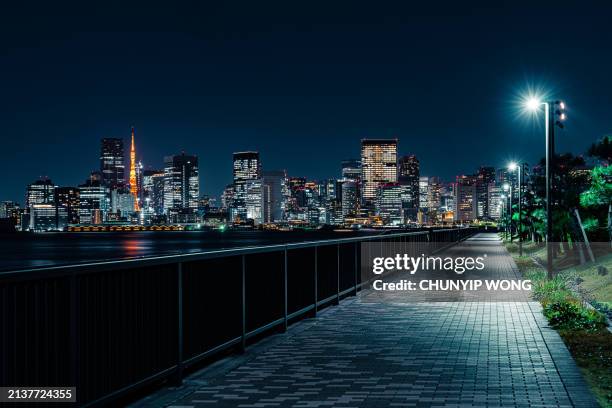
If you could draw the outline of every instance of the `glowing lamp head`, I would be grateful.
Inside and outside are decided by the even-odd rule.
[[[511,162],[510,164],[509,162],[508,169],[511,171],[515,171],[518,167],[517,163],[513,162]]]
[[[508,191],[510,187],[508,183],[504,183],[502,187],[504,191]]]
[[[525,107],[529,110],[534,112],[538,110],[541,104],[541,102],[538,98],[534,97],[529,97],[525,102]]]
[[[566,106],[564,102],[562,100],[560,103],[559,101],[559,106],[561,110],[565,110]]]
[[[560,116],[560,120],[562,121],[566,120],[566,115],[565,113],[561,113]]]

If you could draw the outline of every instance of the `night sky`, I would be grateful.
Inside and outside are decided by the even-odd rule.
[[[82,2],[64,6],[23,2],[24,9],[0,9],[0,136],[4,176],[0,178],[0,200],[23,200],[26,184],[46,174],[58,185],[78,185],[99,165],[99,139],[107,137],[129,137],[130,125],[135,125],[138,155],[146,166],[162,168],[163,156],[184,151],[200,156],[201,193],[217,195],[231,180],[231,152],[243,150],[259,150],[264,170],[287,168],[290,175],[317,178],[338,177],[340,160],[359,156],[360,139],[398,137],[400,154],[415,153],[421,161],[422,174],[452,180],[456,174],[471,173],[481,164],[499,166],[514,158],[536,162],[544,153],[543,130],[517,110],[518,94],[528,87],[542,88],[567,101],[570,111],[566,130],[557,136],[558,150],[580,152],[612,129],[612,27],[612,6],[591,7],[584,1],[569,5],[560,2],[537,6],[527,3],[505,7],[496,2],[477,8],[436,2],[429,10],[408,2],[284,2],[166,2],[164,6]]]

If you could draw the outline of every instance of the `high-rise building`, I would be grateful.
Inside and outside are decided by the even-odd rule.
[[[477,211],[477,219],[491,219],[488,189],[490,184],[495,182],[496,172],[494,167],[481,166],[478,172],[476,181]]]
[[[57,229],[56,207],[52,204],[34,204],[30,207],[29,230],[39,232],[52,231]]]
[[[423,212],[428,212],[428,206],[429,202],[428,198],[429,192],[429,177],[425,176],[419,176],[419,209]]]
[[[120,189],[125,187],[125,175],[124,152],[124,146],[123,139],[119,138],[105,138],[101,140],[100,169],[102,176],[102,180],[103,184],[111,189]]]
[[[184,152],[179,155],[169,156],[165,157],[164,182],[164,193],[163,204],[164,212],[169,218],[171,222],[176,222],[181,219],[180,215],[188,217],[197,213],[199,194],[199,180],[198,157],[194,155],[186,155]]]
[[[79,186],[79,222],[82,224],[99,224],[103,223],[110,208],[110,189],[102,184],[100,175],[93,172],[89,179],[83,184]]]
[[[136,156],[134,134],[134,126],[131,129],[131,137],[130,160],[130,168],[129,179],[130,191],[134,198],[134,211],[139,211],[139,206],[138,197],[139,195],[138,190],[138,186],[136,170],[137,163],[136,162]]]
[[[360,160],[354,159],[349,159],[341,161],[342,171],[342,178],[346,180],[350,180],[357,181],[361,180],[362,168]]]
[[[226,210],[233,208],[234,192],[234,185],[232,184],[228,184],[224,189],[221,195],[221,209]]]
[[[142,181],[141,200],[142,206],[149,207],[148,211],[156,215],[160,215],[163,214],[163,189],[164,171],[162,170],[146,169],[142,171]]]
[[[284,220],[286,208],[285,191],[287,187],[287,178],[286,171],[282,170],[277,171],[263,171],[264,216],[263,219],[265,223],[278,222]]]
[[[342,193],[341,199],[342,213],[343,218],[357,215],[359,211],[359,206],[358,181],[348,179],[344,181],[343,180],[341,189]]]
[[[237,152],[233,154],[233,169],[234,191],[233,204],[230,210],[231,219],[234,221],[244,221],[248,218],[246,201],[247,197],[247,181],[261,179],[261,166],[258,152],[250,151],[244,152]]]
[[[70,224],[79,224],[80,190],[75,187],[57,187],[55,190],[55,203],[56,209],[57,229],[62,230]]]
[[[386,226],[387,225],[398,226],[404,224],[404,218],[402,209],[401,186],[397,183],[388,183],[379,185],[376,202],[376,212],[381,218]]]
[[[361,144],[362,184],[362,196],[366,205],[370,205],[377,199],[378,187],[382,184],[393,183],[397,183],[397,139],[362,139]]]
[[[488,215],[490,219],[499,220],[501,216],[503,201],[501,198],[503,194],[502,186],[494,182],[493,182],[488,185],[488,208],[489,210]]]
[[[21,219],[23,211],[18,202],[10,201],[4,201],[0,203],[0,218],[5,219],[9,219],[13,226],[17,229],[21,229]]]
[[[262,179],[253,179],[251,180],[247,180],[245,185],[246,189],[246,219],[253,220],[255,226],[263,222],[264,222],[264,188]]]
[[[134,208],[134,197],[132,193],[124,189],[119,190],[110,190],[111,200],[111,212],[117,215],[118,218],[127,218],[129,214],[133,212]]]
[[[470,176],[462,175],[457,177],[455,187],[455,206],[456,204],[455,220],[461,222],[471,222],[477,218],[477,205],[476,190],[477,176],[469,175]]]
[[[417,214],[419,207],[419,200],[420,192],[419,188],[420,170],[420,164],[418,159],[413,155],[408,155],[400,158],[398,162],[398,181],[402,190],[402,203],[405,216],[412,221],[416,221]]]
[[[19,203],[12,201],[2,201],[4,202],[0,202],[0,218],[11,218],[11,215],[14,209],[18,209],[20,208]]]
[[[56,186],[53,183],[49,178],[43,177],[28,185],[26,191],[26,208],[30,208],[33,204],[54,204],[55,196],[54,190]]]
[[[428,188],[427,195],[427,206],[429,211],[436,211],[439,209],[441,200],[441,192],[442,186],[439,177],[434,176],[429,178]]]

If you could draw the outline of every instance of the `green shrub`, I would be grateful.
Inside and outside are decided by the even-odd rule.
[[[546,279],[541,279],[540,276],[533,276],[532,280],[533,284],[532,291],[533,291],[533,295],[537,300],[541,300],[543,301],[547,298],[553,296],[558,298],[561,297],[571,296],[569,292],[566,289],[565,280],[559,276],[556,276],[550,280]]]
[[[605,327],[605,320],[603,316],[595,310],[584,307],[580,302],[566,295],[556,294],[549,299],[543,301],[544,314],[547,318],[552,326],[559,329],[568,330],[581,330],[594,331],[599,329]]]

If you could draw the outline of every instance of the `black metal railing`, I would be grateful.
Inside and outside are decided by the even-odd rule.
[[[0,273],[0,386],[76,386],[78,405],[101,405],[153,382],[168,378],[180,383],[185,368],[232,347],[243,351],[249,340],[270,330],[285,330],[290,322],[305,316],[315,316],[322,307],[338,303],[343,297],[356,294],[363,284],[360,277],[361,242],[399,245],[397,249],[405,249],[408,243],[416,252],[436,250],[474,234],[474,229],[464,228],[400,233],[278,245],[209,251],[201,253],[4,272]]]

